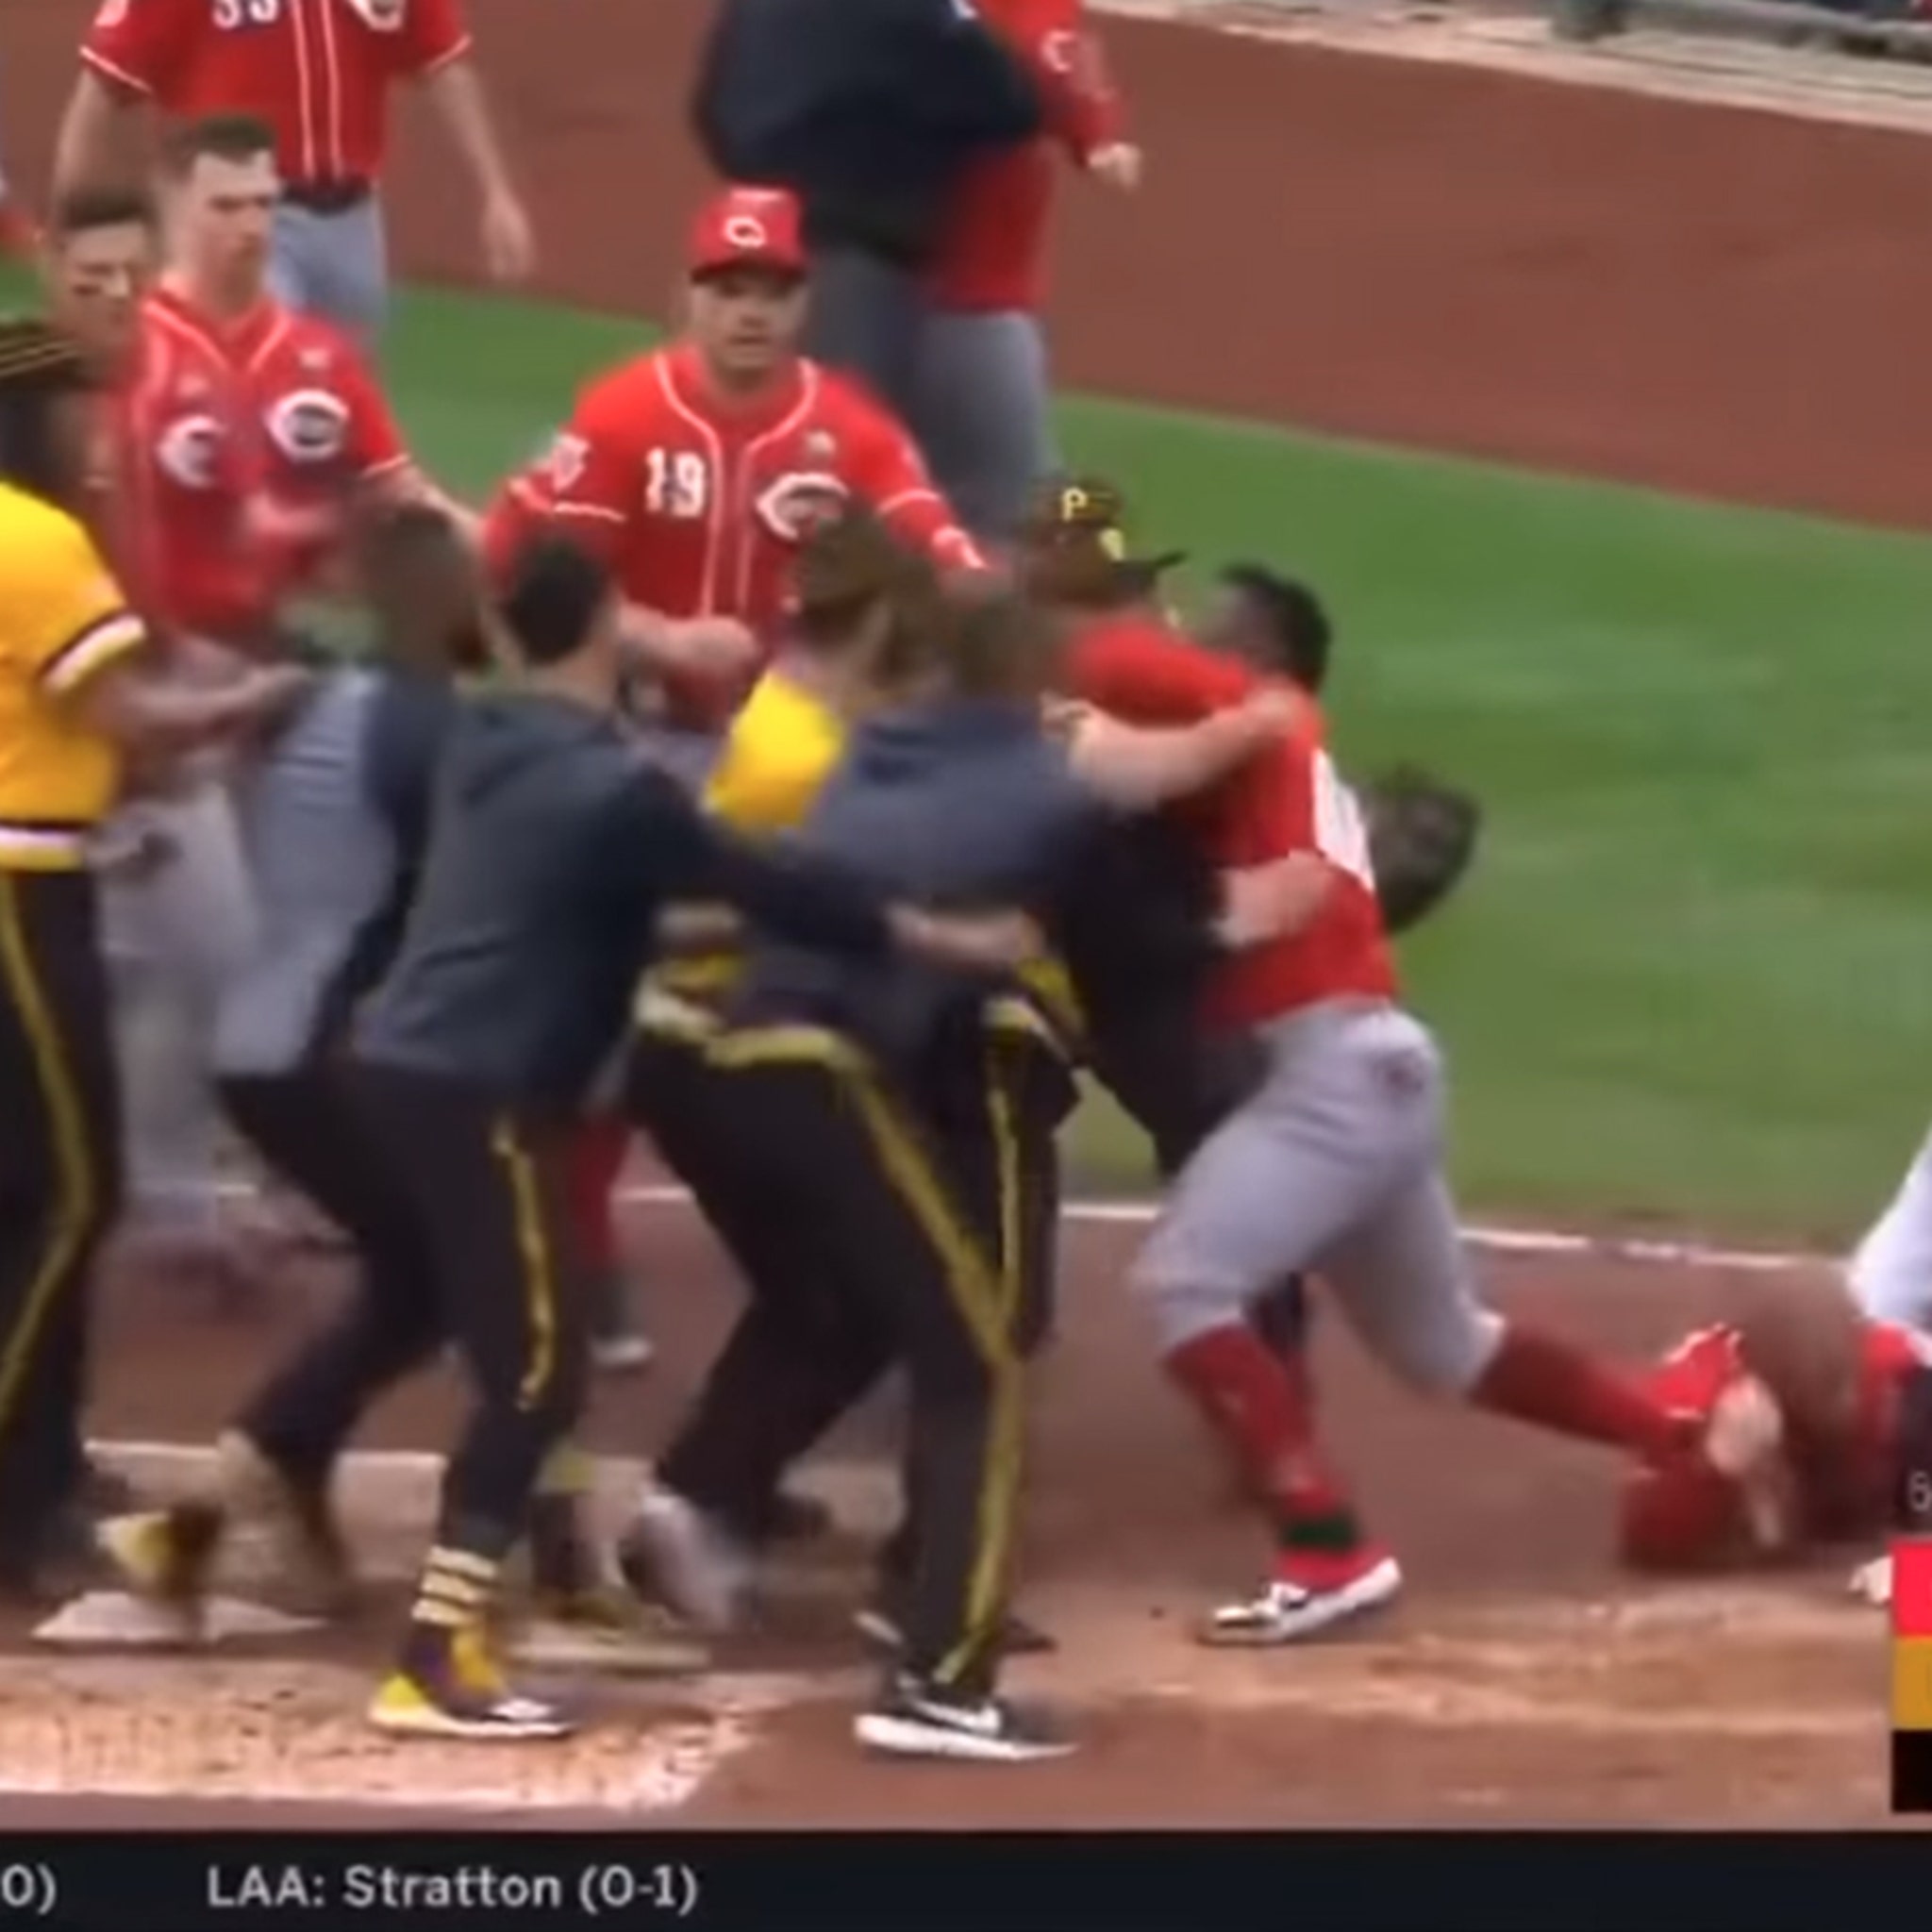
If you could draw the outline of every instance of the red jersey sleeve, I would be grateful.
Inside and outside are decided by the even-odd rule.
[[[554,522],[585,548],[608,561],[616,558],[642,500],[645,435],[625,385],[610,379],[585,390],[569,423],[556,436],[542,458],[507,484],[487,519],[486,546],[492,568],[501,569],[523,534],[538,523]]]
[[[842,389],[835,393],[840,423],[847,437],[846,482],[902,540],[926,553],[942,568],[961,570],[986,569],[988,562],[933,481],[910,434],[891,417],[855,391]]]
[[[1132,615],[1093,621],[1075,639],[1067,671],[1073,695],[1128,723],[1152,725],[1188,724],[1243,701],[1258,690],[1260,679],[1247,664],[1208,651],[1157,621]]]
[[[472,52],[473,41],[459,0],[407,0],[403,31],[397,49],[397,72],[408,76],[424,78]]]
[[[383,390],[369,367],[357,356],[345,355],[341,374],[341,391],[350,409],[349,458],[357,475],[363,479],[410,467],[414,459]]]
[[[1101,45],[1085,20],[1082,0],[1029,0],[1018,11],[1009,34],[1041,91],[1047,132],[1082,161],[1094,151],[1124,138],[1124,106],[1111,77]]]
[[[86,66],[117,92],[166,101],[174,92],[193,52],[208,11],[203,0],[102,0],[81,46],[80,57]]]

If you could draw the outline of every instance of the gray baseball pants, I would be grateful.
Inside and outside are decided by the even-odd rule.
[[[1369,1350],[1412,1387],[1445,1395],[1464,1394],[1481,1377],[1501,1338],[1503,1322],[1477,1301],[1442,1165],[1443,1069],[1428,1030],[1404,1010],[1377,1002],[1334,1001],[1297,1012],[1258,1030],[1269,1068],[1257,1090],[1195,1153],[1178,1174],[1158,1224],[1135,1266],[1136,1286],[1152,1309],[1165,1353],[1203,1333],[1241,1322],[1257,1300],[1289,1274],[1319,1273]]]

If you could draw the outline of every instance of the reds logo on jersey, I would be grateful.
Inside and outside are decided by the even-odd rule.
[[[210,415],[195,414],[175,418],[159,435],[154,446],[155,459],[165,475],[185,488],[201,491],[217,486],[225,433],[220,423]]]
[[[341,458],[347,446],[352,418],[348,405],[332,391],[310,387],[291,391],[276,401],[265,414],[266,428],[275,446],[291,462],[302,466],[333,463]]]
[[[772,534],[785,542],[797,543],[813,530],[836,517],[851,496],[847,484],[826,472],[791,472],[775,478],[757,498],[753,508],[758,518]]]

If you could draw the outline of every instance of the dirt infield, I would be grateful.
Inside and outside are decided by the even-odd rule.
[[[1617,1583],[1605,1561],[1609,1477],[1600,1457],[1406,1402],[1331,1337],[1325,1401],[1370,1507],[1410,1568],[1412,1603],[1370,1637],[1280,1657],[1209,1657],[1185,1641],[1184,1622],[1217,1590],[1246,1581],[1255,1552],[1175,1403],[1154,1378],[1117,1285],[1130,1231],[1071,1236],[1068,1333],[1045,1377],[1027,1602],[1066,1641],[1032,1676],[1074,1703],[1092,1745],[1078,1760],[1012,1779],[878,1770],[852,1757],[840,1724],[863,1681],[841,1611],[861,1575],[857,1547],[793,1579],[768,1632],[708,1687],[612,1692],[613,1724],[538,1767],[378,1752],[353,1723],[381,1633],[215,1666],[28,1660],[18,1622],[0,1628],[0,1823],[180,1823],[179,1793],[307,1799],[331,1817],[399,1823],[433,1791],[467,1818],[735,1823],[1874,1822],[1883,1808],[1883,1639],[1841,1600],[1840,1574],[1661,1592]],[[1932,199],[1932,147],[1904,137],[1254,42],[1135,21],[1109,34],[1153,162],[1143,205],[1128,210],[1071,195],[1054,336],[1068,381],[1245,415],[1918,526],[1932,523],[1914,412],[1932,285],[1920,212]],[[540,208],[553,292],[607,308],[656,309],[670,286],[680,216],[700,179],[681,127],[697,0],[472,0],[485,58]],[[116,1439],[205,1439],[273,1338],[120,1283],[110,1301],[98,1428]],[[1507,1263],[1496,1272],[1510,1306],[1634,1349],[1765,1289],[1746,1278],[1571,1262]],[[667,1358],[644,1389],[602,1397],[600,1440],[647,1448],[729,1307],[715,1254],[675,1212],[639,1229]],[[8,156],[34,186],[86,8],[67,0],[0,0]],[[398,252],[412,270],[460,277],[469,262],[445,156],[412,126],[392,184]],[[405,1449],[445,1441],[447,1394],[416,1392],[386,1412],[374,1441]],[[400,1575],[421,1518],[398,1521],[377,1553]]]
[[[1783,1578],[1650,1590],[1614,1576],[1607,1558],[1611,1472],[1603,1457],[1491,1422],[1430,1409],[1398,1393],[1337,1333],[1323,1350],[1324,1403],[1367,1507],[1402,1551],[1411,1600],[1369,1632],[1284,1655],[1206,1654],[1188,1641],[1188,1620],[1255,1568],[1257,1545],[1177,1402],[1154,1374],[1118,1278],[1139,1231],[1115,1224],[1069,1230],[1065,1324],[1041,1390],[1024,1602],[1063,1641],[1060,1656],[1025,1667],[1022,1681],[1067,1705],[1091,1742],[1079,1759],[1013,1778],[872,1766],[853,1756],[841,1727],[870,1678],[844,1618],[864,1587],[866,1537],[884,1524],[891,1494],[864,1462],[865,1430],[831,1447],[822,1478],[846,1516],[848,1535],[783,1572],[761,1631],[721,1653],[713,1678],[598,1688],[604,1724],[559,1752],[386,1747],[356,1723],[426,1522],[431,1459],[392,1455],[358,1466],[348,1495],[381,1610],[358,1631],[185,1661],[35,1657],[19,1619],[0,1626],[0,1822],[99,1823],[104,1812],[53,1802],[97,1792],[121,1823],[272,1822],[264,1799],[308,1820],[391,1824],[435,1800],[444,1819],[719,1824],[1495,1823],[1871,1824],[1883,1817],[1883,1624],[1843,1596],[1844,1561]],[[268,1328],[226,1325],[137,1281],[114,1287],[99,1423],[112,1438],[205,1441],[291,1317]],[[1734,1274],[1506,1260],[1492,1277],[1510,1309],[1632,1353],[1788,1286]],[[632,1224],[667,1348],[650,1379],[602,1393],[595,1440],[616,1455],[646,1449],[706,1357],[730,1301],[719,1257],[685,1210],[658,1207]],[[394,1452],[447,1441],[448,1390],[392,1404],[370,1440]],[[165,1484],[176,1464],[138,1454],[132,1466]]]
[[[1917,412],[1932,281],[1920,216],[1932,196],[1932,144],[1908,136],[1227,36],[1158,22],[1114,20],[1108,33],[1150,155],[1150,182],[1137,205],[1070,192],[1054,324],[1061,375],[1074,384],[1243,415],[1914,526],[1930,521]],[[658,308],[672,283],[678,233],[700,173],[685,135],[683,100],[704,0],[471,0],[483,54],[543,221],[547,287],[570,299],[622,310]],[[83,0],[0,0],[7,149],[25,179],[35,179],[69,75]],[[401,258],[410,268],[460,278],[474,262],[461,193],[440,141],[412,125],[391,198]]]

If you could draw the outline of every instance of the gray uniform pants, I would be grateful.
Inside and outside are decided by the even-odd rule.
[[[1270,1065],[1259,1088],[1188,1160],[1136,1268],[1136,1286],[1152,1307],[1165,1352],[1201,1334],[1241,1321],[1255,1301],[1289,1274],[1318,1272],[1371,1352],[1409,1384],[1433,1392],[1459,1395],[1477,1381],[1497,1346],[1503,1324],[1475,1296],[1442,1163],[1443,1075],[1439,1052],[1426,1028],[1401,1009],[1372,1002],[1336,1001],[1298,1012],[1259,1031]]]
[[[150,1225],[206,1232],[219,1210],[217,1155],[223,1128],[213,1074],[214,1034],[221,986],[253,941],[254,898],[227,786],[209,780],[180,796],[133,801],[122,809],[106,832],[107,860],[102,869],[103,927],[114,1002],[116,1041],[124,1091],[125,1151],[131,1206]],[[165,857],[153,865],[119,871],[113,854],[134,850],[150,831],[165,841]]]
[[[928,307],[916,275],[858,250],[832,249],[815,255],[807,348],[816,359],[859,379],[913,431],[940,488],[975,538],[999,546],[1014,539],[1034,486],[1056,467],[1044,339],[1037,317],[1023,311],[950,311]]]
[[[283,202],[276,209],[269,282],[274,295],[288,307],[324,318],[344,331],[367,354],[373,354],[387,317],[388,287],[386,239],[380,202],[373,196],[353,208],[326,215]]]
[[[912,421],[937,481],[969,530],[988,544],[1004,545],[1016,540],[1034,490],[1058,464],[1053,434],[1044,334],[1036,316],[1024,311],[930,311],[919,329]]]

